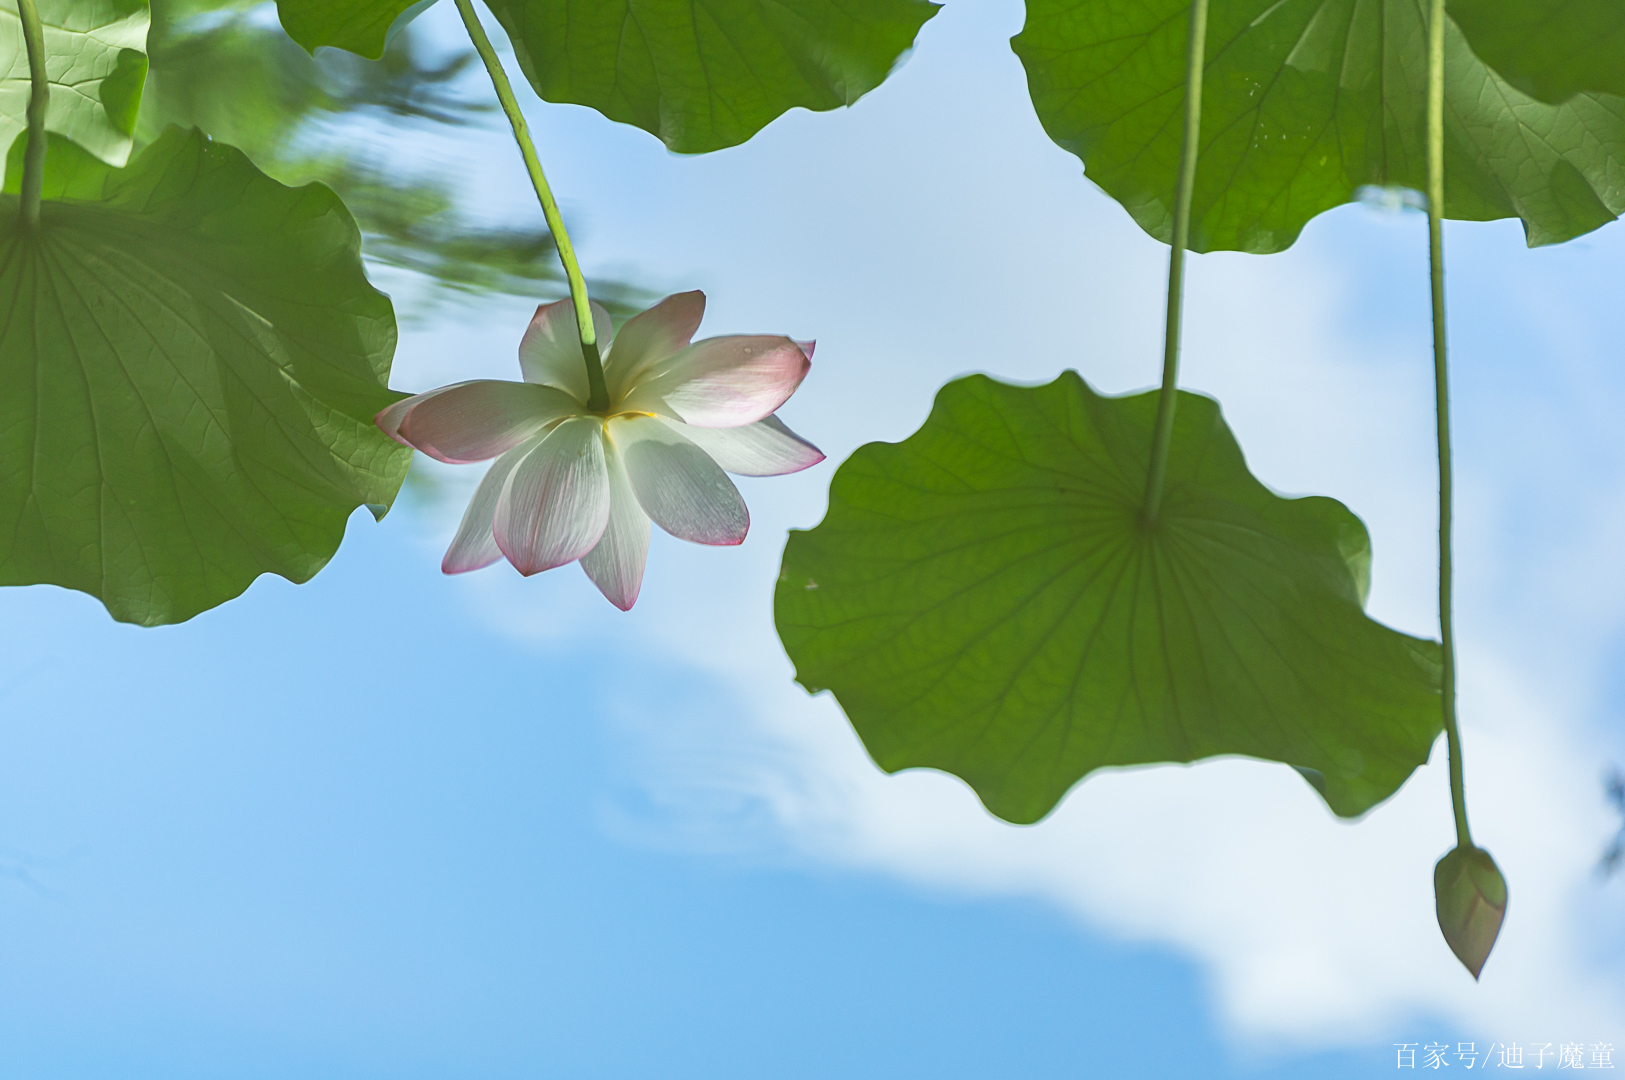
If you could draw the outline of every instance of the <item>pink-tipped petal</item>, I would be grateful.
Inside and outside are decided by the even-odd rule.
[[[736,427],[757,421],[772,413],[789,398],[805,376],[811,363],[798,344],[783,336],[730,336],[706,339],[684,349],[655,369],[626,396],[621,407],[629,411],[643,411],[668,416],[694,426],[716,428]]]
[[[599,541],[607,524],[610,500],[601,424],[596,418],[571,418],[560,423],[515,465],[506,482],[494,513],[493,530],[498,547],[519,572],[528,576],[576,560],[591,550]]]
[[[375,424],[388,436],[402,445],[410,445],[399,435],[399,427],[405,416],[415,404],[414,397],[408,397],[394,403],[377,413],[375,417]]]
[[[631,485],[643,510],[666,531],[681,539],[709,545],[735,545],[744,541],[749,525],[748,511],[740,494],[721,468],[701,449],[660,419],[651,416],[611,420],[607,433],[624,460]]]
[[[795,433],[775,416],[771,415],[755,423],[733,428],[702,428],[683,424],[677,428],[680,434],[698,446],[725,471],[746,476],[773,476],[797,472],[823,461],[825,456],[818,448]]]
[[[417,406],[442,394],[465,384],[453,384],[451,385],[401,399],[377,413],[375,417],[375,424],[388,436],[403,445],[413,445],[401,436],[400,429],[407,417]]]
[[[539,306],[520,344],[519,357],[524,380],[529,383],[550,385],[565,391],[584,403],[588,397],[588,383],[573,301],[566,299],[551,304]],[[612,323],[606,310],[594,302],[590,304],[600,355],[611,345]]]
[[[695,290],[672,295],[627,321],[615,336],[614,346],[605,360],[605,374],[612,399],[618,399],[646,372],[689,345],[702,320],[705,308],[705,294]]]
[[[637,500],[619,453],[612,442],[606,441],[606,460],[609,478],[611,506],[608,522],[603,536],[595,547],[579,560],[583,570],[607,599],[624,611],[632,608],[639,594],[646,561],[651,529],[650,519]]]
[[[813,358],[816,347],[816,340],[808,340],[806,341],[796,341],[797,346],[802,350],[804,354],[810,362]]]
[[[539,434],[548,424],[580,412],[580,405],[569,394],[550,386],[479,379],[449,387],[424,399],[404,414],[396,438],[443,462],[462,464],[491,459]]]
[[[443,574],[457,574],[483,568],[500,559],[503,555],[493,535],[493,521],[495,510],[507,480],[515,465],[522,460],[532,447],[520,446],[507,452],[494,462],[478,486],[465,512],[458,530],[442,561]]]

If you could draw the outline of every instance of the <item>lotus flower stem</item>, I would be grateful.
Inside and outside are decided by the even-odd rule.
[[[609,407],[609,399],[589,301],[588,290],[557,204],[547,180],[510,82],[470,0],[456,0],[456,4],[472,41],[488,72],[503,110],[509,121],[557,248],[569,284],[589,386],[589,408],[600,413]],[[31,7],[33,0],[23,0]]]
[[[46,57],[42,26],[35,0],[16,0],[30,68],[31,90],[26,112],[28,136],[21,187],[20,217],[27,230],[37,229],[40,219],[44,169],[47,149],[46,116],[50,93],[46,67]]]
[[[1193,193],[1198,158],[1208,1],[1192,0],[1190,17],[1182,150],[1176,188],[1169,266],[1163,374],[1141,518],[1148,528],[1155,524],[1159,514],[1176,409],[1183,281]]]
[[[1461,745],[1456,706],[1456,665],[1453,620],[1453,584],[1452,539],[1453,486],[1449,405],[1442,223],[1444,208],[1444,49],[1445,0],[1430,0],[1428,27],[1428,82],[1427,89],[1428,189],[1427,194],[1439,481],[1439,610],[1442,650],[1441,684],[1443,723],[1448,742],[1451,794],[1459,847],[1472,847],[1466,812]]]

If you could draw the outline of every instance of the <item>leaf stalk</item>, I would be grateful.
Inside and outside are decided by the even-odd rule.
[[[35,0],[16,0],[29,64],[31,87],[26,113],[28,135],[21,186],[20,220],[26,231],[38,230],[41,214],[41,204],[48,139],[45,125],[50,94],[43,31]]]
[[[589,386],[588,409],[601,413],[609,408],[609,399],[586,285],[557,203],[552,193],[510,82],[470,0],[456,0],[456,5],[473,44],[488,72],[503,110],[509,121],[552,235],[569,284]]]
[[[1428,189],[1427,194],[1439,484],[1439,608],[1442,654],[1441,688],[1443,723],[1447,737],[1452,804],[1459,848],[1473,847],[1466,812],[1461,742],[1457,717],[1456,664],[1453,618],[1453,471],[1450,422],[1442,223],[1444,208],[1444,50],[1445,0],[1430,0],[1428,26],[1427,140]]]
[[[1184,275],[1192,202],[1199,152],[1202,85],[1204,71],[1208,0],[1192,0],[1190,16],[1182,149],[1175,193],[1174,215],[1169,264],[1163,372],[1141,519],[1148,530],[1156,524],[1160,511],[1176,409]]]

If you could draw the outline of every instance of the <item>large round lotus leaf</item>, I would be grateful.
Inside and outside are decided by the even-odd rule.
[[[938,6],[921,0],[596,0],[491,0],[490,6],[507,31],[522,69],[539,95],[547,101],[588,105],[610,118],[651,131],[675,152],[700,153],[742,143],[791,107],[826,110],[853,103],[884,80]]]
[[[1423,5],[1414,0],[1211,0],[1190,245],[1195,250],[1233,249],[1265,254],[1287,248],[1313,216],[1350,200],[1366,184],[1426,189],[1425,129],[1426,37]],[[1190,0],[1028,0],[1026,28],[1011,43],[1024,64],[1037,114],[1052,139],[1084,160],[1087,176],[1120,202],[1143,228],[1164,242],[1171,238],[1173,195],[1181,148]],[[1517,90],[1476,57],[1453,22],[1445,32],[1446,216],[1476,220],[1520,217],[1531,245],[1559,242],[1606,224],[1625,211],[1625,98],[1583,94],[1559,106],[1540,102]]]
[[[364,503],[383,513],[403,479],[410,453],[378,432],[372,416],[398,396],[385,388],[396,336],[392,307],[364,278],[355,223],[336,196],[320,184],[291,189],[264,176],[236,149],[173,128],[123,170],[100,168],[66,144],[53,147],[41,228],[34,234],[19,225],[17,197],[0,195],[0,459],[0,584],[52,583],[97,595],[117,619],[150,625],[182,620],[239,594],[262,572],[304,582],[326,563],[341,541],[349,513]]]
[[[792,107],[825,110],[852,103],[886,79],[938,6],[925,0],[869,0],[856,4],[830,0],[490,0],[487,5],[505,28],[524,74],[543,100],[590,106],[613,120],[644,128],[677,152],[702,153],[742,143]],[[330,44],[372,57],[381,56],[391,24],[415,5],[413,0],[278,0],[280,17],[289,34],[308,49]]]
[[[969,783],[995,815],[1028,823],[1046,814],[1077,780],[1102,767],[1244,755],[1297,766],[1339,815],[1358,815],[1393,793],[1427,756],[1441,725],[1437,646],[1381,626],[1362,611],[1370,549],[1365,528],[1342,504],[1327,498],[1282,499],[1252,477],[1213,400],[1181,392],[1161,518],[1148,529],[1140,516],[1157,395],[1102,398],[1070,371],[1048,386],[1021,389],[975,375],[946,385],[922,429],[900,444],[867,444],[840,467],[831,486],[829,512],[816,529],[791,533],[775,598],[777,629],[805,687],[833,692],[876,762],[887,771],[923,766],[951,772]]]

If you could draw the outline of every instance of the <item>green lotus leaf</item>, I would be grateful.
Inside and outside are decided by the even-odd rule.
[[[240,594],[262,572],[306,581],[333,556],[352,510],[365,503],[381,515],[403,480],[410,453],[378,432],[372,416],[399,396],[385,388],[396,336],[392,305],[364,278],[355,223],[336,196],[321,184],[290,189],[266,177],[235,149],[173,127],[120,171],[59,145],[48,152],[46,194],[39,231],[20,226],[13,168],[0,208],[0,364],[0,461],[0,585],[51,583],[96,595],[116,619],[149,625],[179,621]]]
[[[805,688],[831,690],[881,768],[933,767],[963,777],[992,812],[1015,823],[1039,820],[1079,780],[1099,768],[1242,755],[1295,765],[1339,816],[1359,815],[1394,792],[1426,757],[1441,726],[1437,645],[1383,627],[1362,611],[1371,550],[1362,522],[1334,499],[1279,497],[1253,478],[1214,400],[1181,392],[1161,516],[1153,528],[1140,515],[1157,395],[1097,396],[1074,371],[1048,385],[1024,389],[975,375],[946,385],[923,428],[901,443],[862,446],[835,474],[823,523],[790,535],[775,596],[776,626]]]
[[[341,48],[372,59],[382,58],[390,29],[402,14],[412,8],[430,6],[420,0],[277,0],[279,18],[287,34],[309,52],[323,45]]]
[[[1561,103],[1579,93],[1590,91],[1625,97],[1625,6],[1614,0],[1451,0],[1450,13],[1465,33],[1476,54],[1518,88],[1546,102]]]
[[[508,33],[524,73],[543,100],[588,105],[613,120],[635,125],[657,136],[673,151],[698,154],[742,143],[784,112],[798,106],[817,111],[851,104],[885,79],[938,6],[925,0],[661,0],[490,0],[490,6]]]
[[[46,70],[51,90],[46,118],[46,131],[65,136],[108,163],[121,167],[128,160],[148,64],[146,49],[149,14],[148,0],[38,0],[46,55]],[[26,111],[31,92],[30,70],[21,26],[15,2],[0,3],[0,147],[10,147],[26,126]]]
[[[1209,13],[1200,154],[1193,203],[1190,247],[1267,253],[1287,248],[1313,216],[1350,200],[1367,184],[1425,189],[1425,17],[1420,0],[1213,0]],[[1189,0],[1028,0],[1026,27],[1011,43],[1025,65],[1037,114],[1053,140],[1085,161],[1087,175],[1122,204],[1143,228],[1165,242],[1171,238],[1173,194],[1180,152]],[[1446,215],[1475,221],[1519,216],[1532,246],[1563,241],[1601,226],[1625,210],[1625,98],[1587,93],[1555,106],[1524,95],[1476,57],[1454,22],[1446,26]]]

